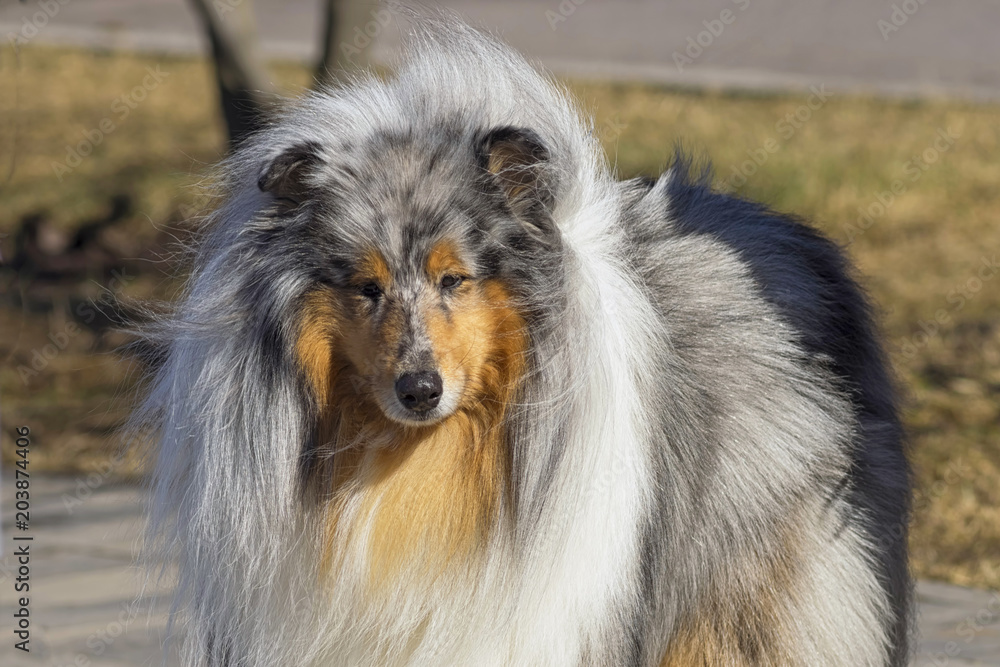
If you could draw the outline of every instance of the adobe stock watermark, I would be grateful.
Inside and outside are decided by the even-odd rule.
[[[731,167],[731,172],[725,183],[732,191],[741,187],[768,161],[770,157],[781,149],[782,143],[790,140],[812,118],[814,113],[823,108],[832,95],[825,89],[825,84],[810,86],[811,94],[804,103],[775,123],[775,131],[780,140],[770,136],[759,147],[745,150],[748,158],[739,164]]]
[[[947,128],[938,128],[934,142],[918,154],[913,155],[902,167],[903,177],[895,179],[890,185],[889,189],[878,192],[867,206],[858,206],[858,217],[855,224],[844,225],[843,230],[847,245],[851,245],[880,219],[887,214],[889,208],[940,159],[942,155],[949,151],[960,137],[960,132]]]
[[[38,0],[35,5],[39,8],[29,17],[23,17],[21,29],[16,32],[9,32],[7,36],[10,43],[16,47],[25,45],[35,37],[48,25],[49,21],[57,15],[63,6],[68,4],[73,0]]]
[[[82,333],[83,329],[74,320],[68,320],[61,329],[48,334],[46,343],[31,350],[29,364],[18,364],[16,370],[23,384],[27,386],[31,380],[39,376],[48,366],[55,359],[67,348],[72,340]],[[84,324],[89,325],[95,320],[102,307],[112,307],[110,295],[120,291],[135,279],[135,276],[129,275],[126,269],[111,271],[112,278],[108,283],[106,290],[99,299],[93,299],[77,304],[73,312]]]
[[[614,118],[606,120],[598,127],[591,129],[592,136],[602,143],[608,143],[617,140],[625,129],[627,128],[628,124],[622,121],[620,117],[616,114]]]
[[[370,13],[372,19],[361,26],[354,26],[349,42],[343,40],[339,46],[343,58],[349,62],[354,63],[356,58],[372,45],[375,39],[379,37],[391,22],[394,14],[398,14],[403,8],[402,4],[394,0],[390,0],[382,6],[372,9]]]
[[[243,4],[244,0],[213,0],[213,8],[219,17],[223,18],[228,14],[233,12]]]
[[[950,290],[945,297],[948,306],[937,309],[931,319],[918,321],[917,325],[920,330],[900,340],[897,344],[901,355],[908,360],[914,358],[920,350],[926,347],[932,339],[939,335],[943,328],[951,324],[953,315],[961,311],[969,301],[975,298],[989,282],[995,278],[1000,268],[997,257],[994,255],[990,257],[982,256],[978,265],[972,276]]]
[[[139,84],[128,92],[114,99],[110,107],[111,115],[103,117],[96,128],[80,131],[84,138],[75,145],[66,145],[67,158],[62,162],[52,161],[51,168],[61,183],[64,176],[78,167],[86,157],[92,154],[96,146],[100,145],[108,135],[114,132],[139,104],[171,74],[161,70],[159,63],[154,67],[146,67],[147,73]]]
[[[675,50],[672,55],[673,60],[678,72],[683,72],[685,66],[691,65],[725,32],[726,28],[736,22],[738,15],[750,7],[751,0],[731,0],[740,12],[736,12],[728,8],[721,10],[717,18],[703,20],[702,25],[706,28],[693,36],[687,36],[687,45],[683,51],[683,53]]]
[[[922,512],[936,499],[942,496],[946,489],[954,485],[973,478],[972,468],[960,457],[950,461],[944,471],[943,475],[929,487],[916,489],[913,494],[911,509],[911,516]],[[881,533],[876,542],[879,549],[887,549],[905,540],[908,533],[908,523],[897,523]]]
[[[83,504],[99,489],[104,485],[125,460],[124,453],[118,453],[114,458],[104,464],[103,468],[77,477],[73,494],[64,493],[61,499],[67,514],[73,515],[77,507]]]
[[[546,10],[545,16],[550,28],[553,32],[557,30],[560,23],[564,22],[577,11],[578,8],[587,2],[587,0],[561,0],[555,10]]]
[[[926,4],[927,0],[904,0],[900,3],[891,5],[892,11],[887,19],[879,19],[876,23],[884,41],[888,41],[891,35],[901,29],[909,20],[914,15],[919,11],[922,6]]]
[[[138,602],[122,602],[117,617],[113,620],[109,621],[104,628],[90,634],[87,638],[85,643],[88,651],[76,654],[71,662],[58,664],[58,667],[89,667],[102,663],[92,661],[91,658],[97,658],[103,656],[112,645],[123,635],[127,633],[129,625],[136,619],[138,610]]]
[[[962,642],[955,640],[947,641],[940,651],[932,652],[927,652],[927,656],[935,667],[945,667],[951,663],[951,659],[956,658],[961,654],[964,647],[969,645],[984,631],[1000,622],[1000,593],[993,591],[988,602],[973,614],[968,614],[955,628],[955,633]]]

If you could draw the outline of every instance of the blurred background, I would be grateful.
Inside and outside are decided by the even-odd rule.
[[[1000,160],[1000,3],[981,0],[696,0],[456,0],[438,3],[489,29],[568,83],[621,177],[659,174],[677,144],[714,165],[717,186],[808,218],[848,250],[881,312],[886,340],[907,399],[906,416],[916,483],[911,543],[924,637],[915,665],[1000,665],[1000,579]],[[136,452],[120,453],[113,435],[125,418],[141,368],[121,357],[118,326],[140,300],[173,298],[185,274],[178,254],[210,202],[211,165],[288,98],[358,66],[388,70],[409,22],[401,3],[310,0],[0,0],[0,398],[4,559],[0,559],[0,664],[136,665],[153,663],[165,620],[154,587],[146,590],[154,611],[134,604],[136,581],[127,571],[135,543],[142,464]],[[35,588],[30,656],[13,649],[8,628],[13,610],[14,471],[18,461],[14,427],[30,426]]]

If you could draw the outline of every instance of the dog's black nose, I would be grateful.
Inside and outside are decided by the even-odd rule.
[[[395,390],[398,398],[404,407],[414,412],[423,412],[433,409],[440,401],[443,387],[441,377],[437,372],[426,371],[406,374],[398,379],[395,384]]]

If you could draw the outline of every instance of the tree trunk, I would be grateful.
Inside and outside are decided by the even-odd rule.
[[[321,44],[322,51],[314,76],[317,86],[334,83],[344,71],[367,67],[370,62],[370,51],[375,39],[364,31],[370,22],[378,26],[377,30],[381,31],[385,28],[375,18],[376,11],[387,12],[384,7],[379,9],[377,3],[363,0],[323,0],[323,32]]]
[[[258,54],[255,24],[251,0],[231,3],[208,0],[191,0],[192,5],[199,16],[210,40],[221,104],[228,131],[230,148],[237,146],[242,140],[259,128],[266,117],[268,106],[272,98],[272,87]]]

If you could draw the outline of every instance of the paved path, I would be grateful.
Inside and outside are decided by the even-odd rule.
[[[961,588],[938,583],[922,582],[918,585],[919,623],[923,638],[921,647],[914,664],[918,667],[953,667],[977,665],[992,666],[1000,665],[1000,594]]]
[[[623,78],[701,86],[786,89],[825,83],[832,90],[868,91],[905,96],[938,94],[1000,101],[1000,3],[986,0],[628,0],[418,0],[451,7],[473,21],[498,31],[513,45],[558,72],[588,77]],[[202,49],[201,32],[186,0],[0,0],[0,33],[5,41],[32,20],[39,26],[31,40],[184,52]],[[264,49],[273,55],[313,59],[318,37],[318,0],[255,0]],[[399,42],[396,29],[379,29],[375,59],[383,61]],[[216,5],[237,4],[243,0],[217,0]],[[48,18],[41,5],[58,8]]]
[[[128,667],[155,665],[165,626],[165,600],[161,591],[150,591],[142,605],[136,606],[140,580],[132,565],[140,518],[141,492],[134,486],[97,482],[88,478],[36,477],[32,479],[31,533],[31,655],[20,654],[12,648],[12,615],[15,611],[10,556],[13,528],[12,503],[13,491],[8,470],[3,471],[3,557],[0,569],[0,663],[6,667],[48,666],[85,667],[93,666]],[[1000,595],[934,583],[919,584],[920,625],[924,638],[915,665],[921,667],[965,667],[975,665],[1000,667]]]
[[[105,482],[99,478],[31,477],[30,530],[26,533],[14,529],[12,471],[5,467],[2,480],[3,544],[4,557],[0,561],[0,665],[6,667],[49,666],[82,667],[134,667],[159,664],[159,648],[166,626],[166,598],[156,589],[140,600],[141,577],[133,564],[140,523],[141,493],[136,487]],[[14,578],[18,576],[13,550],[26,542],[13,542],[14,535],[33,535],[30,545],[30,655],[13,648],[12,622],[15,611]]]

